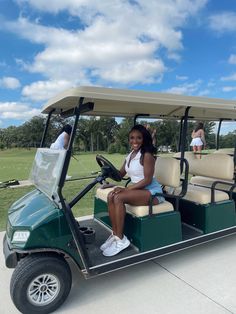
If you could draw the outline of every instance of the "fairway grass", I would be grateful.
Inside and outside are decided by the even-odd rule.
[[[0,151],[0,182],[1,182],[13,179],[22,180],[28,180],[36,150],[32,149],[28,150],[24,149],[10,149],[8,150]],[[67,174],[73,177],[71,178],[83,178],[87,176],[91,176],[92,173],[99,171],[100,168],[96,161],[96,154],[88,153],[81,153],[74,155],[77,160],[71,158],[70,166]],[[34,189],[33,185],[28,187],[6,188],[0,189],[0,231],[5,230],[6,226],[8,208],[18,199],[33,189]],[[73,210],[75,217],[93,214],[93,206],[94,196],[97,186],[95,186],[92,190],[83,197],[79,203],[74,206]],[[63,194],[68,201],[72,200],[87,184],[93,180],[92,178],[90,179],[83,179],[76,181],[66,182],[63,190]],[[102,153],[103,156],[108,159],[118,168],[120,168],[126,156],[118,154],[106,154]]]
[[[1,182],[13,179],[22,180],[28,179],[30,171],[33,161],[36,150],[34,149],[27,150],[19,149],[8,149],[10,150],[6,150],[0,151],[0,182]]]

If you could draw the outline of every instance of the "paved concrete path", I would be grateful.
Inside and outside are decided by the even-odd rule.
[[[54,313],[69,314],[134,314],[221,314],[236,313],[236,235],[233,235],[176,253],[151,261],[137,265],[89,280],[85,280],[76,269],[72,270],[74,278],[72,290],[66,302]],[[2,241],[4,233],[2,232],[0,236],[0,291],[1,301],[0,314],[15,314],[19,313],[12,303],[9,293],[9,286],[12,270],[6,268],[2,251]]]

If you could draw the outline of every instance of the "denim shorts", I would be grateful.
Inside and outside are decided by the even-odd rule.
[[[145,188],[145,189],[150,191],[151,195],[155,195],[157,193],[163,193],[162,188],[158,181],[154,178],[153,178],[152,182],[148,185]],[[157,199],[159,204],[164,202],[165,200],[165,198],[164,197],[159,195],[160,196],[156,196]]]

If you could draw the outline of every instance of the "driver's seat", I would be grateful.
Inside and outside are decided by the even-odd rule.
[[[126,205],[126,211],[135,216],[140,217],[147,216],[149,213],[149,206],[142,205],[138,206],[134,206],[127,204]],[[173,206],[170,202],[166,201],[165,201],[162,203],[157,205],[153,205],[152,208],[152,214],[156,214],[174,210]],[[107,198],[109,193],[110,192],[116,187],[114,187],[110,188],[102,189],[104,188],[98,188],[96,193],[96,197],[105,202],[107,202]]]
[[[166,157],[158,157],[155,166],[155,176],[159,183],[163,186],[167,186],[171,188],[176,188],[180,186],[180,164],[178,160],[174,158]],[[133,215],[138,216],[136,217],[141,217],[149,215],[149,206],[132,206],[126,203],[126,210]],[[165,212],[173,211],[174,209],[173,204],[165,200],[164,202],[157,205],[153,205],[151,214],[157,214]],[[116,187],[107,188],[99,187],[96,192],[96,197],[105,202],[107,201],[108,194]]]
[[[151,206],[132,206],[126,203],[126,212],[127,212],[125,224],[125,233],[134,244],[142,251],[155,248],[177,242],[182,240],[181,221],[179,212],[174,207],[171,202],[165,200],[163,203]],[[155,166],[155,176],[160,184],[174,189],[180,186],[180,162],[176,158],[168,157],[158,157]],[[107,195],[115,188],[103,188],[101,187],[97,189],[95,199],[95,217],[110,227],[110,222],[107,207]],[[177,198],[180,196],[175,195],[172,197]]]

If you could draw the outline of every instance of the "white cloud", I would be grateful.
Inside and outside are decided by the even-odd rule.
[[[188,78],[188,76],[184,76],[176,75],[176,80],[183,81],[187,80]]]
[[[195,82],[191,83],[185,83],[181,85],[172,87],[172,88],[165,90],[165,92],[169,93],[178,94],[193,95],[191,94],[196,93],[199,89],[202,82],[201,80],[196,80]]]
[[[208,87],[212,87],[216,86],[216,82],[215,81],[211,79],[207,84]]]
[[[233,74],[225,77],[221,77],[220,80],[223,81],[236,81],[236,73]]]
[[[236,55],[235,54],[231,54],[228,61],[230,64],[236,64]]]
[[[206,4],[208,0],[157,0],[153,1],[139,0],[134,1],[114,0],[70,0],[66,1],[60,0],[52,0],[48,1],[40,0],[17,0],[21,6],[26,3],[37,10],[54,14],[64,11],[73,16],[74,21],[78,20],[78,25],[84,24],[79,28],[72,30],[40,25],[40,20],[32,22],[22,17],[15,22],[5,22],[4,25],[7,29],[32,42],[40,44],[44,47],[35,57],[32,63],[21,61],[25,70],[42,74],[49,82],[45,83],[48,95],[56,87],[51,83],[64,80],[71,85],[84,85],[99,84],[104,85],[121,84],[129,84],[159,82],[168,67],[165,63],[165,60],[160,58],[159,51],[165,49],[166,53],[166,59],[171,58],[178,62],[181,58],[180,53],[183,48],[181,28],[185,26],[189,18],[195,16]],[[30,97],[35,86],[42,86],[42,82],[36,83],[23,89],[23,95]],[[47,93],[41,88],[42,96],[37,92],[37,99],[44,99]]]
[[[22,91],[22,95],[25,97],[35,101],[39,101],[46,100],[63,91],[64,90],[72,87],[70,82],[68,81],[63,80],[59,81],[41,81],[35,82],[30,85],[25,86]]]
[[[29,119],[32,117],[40,114],[40,110],[39,109],[31,108],[29,105],[15,102],[0,102],[0,111],[1,119],[8,119],[25,120]]]
[[[211,91],[208,89],[204,89],[198,92],[198,96],[206,96],[211,94]]]
[[[224,86],[222,89],[222,91],[227,92],[235,91],[236,90],[236,86]]]
[[[127,9],[132,13],[134,9],[146,8],[147,10],[154,9],[158,10],[156,12],[151,12],[155,14],[160,10],[160,17],[167,12],[173,12],[177,9],[186,14],[194,14],[204,6],[205,6],[208,0],[167,0],[164,2],[161,0],[150,1],[140,0],[131,1],[111,0],[66,0],[68,1],[60,0],[50,0],[48,3],[44,0],[18,0],[19,4],[27,3],[34,8],[42,11],[56,14],[62,11],[68,11],[71,15],[76,16],[81,15],[84,21],[91,21],[91,17],[92,18],[96,17],[98,12],[105,14],[111,17],[115,16],[113,13]],[[176,12],[176,16],[178,17],[178,12]]]
[[[12,89],[16,89],[20,87],[21,85],[19,80],[13,77],[4,77],[0,79],[0,87],[3,88]]]
[[[181,60],[181,55],[179,53],[173,52],[167,52],[167,58],[174,61],[179,63]]]
[[[224,12],[222,13],[216,14],[209,17],[209,25],[212,30],[222,33],[225,32],[231,32],[236,30],[236,13],[232,12]]]
[[[112,76],[112,82],[119,83],[130,84],[135,82],[142,83],[152,83],[161,79],[162,74],[165,70],[165,66],[161,60],[144,60],[137,62],[130,62],[126,64],[120,64],[112,66],[100,70],[96,70],[92,73],[96,76],[99,76],[108,81]]]

